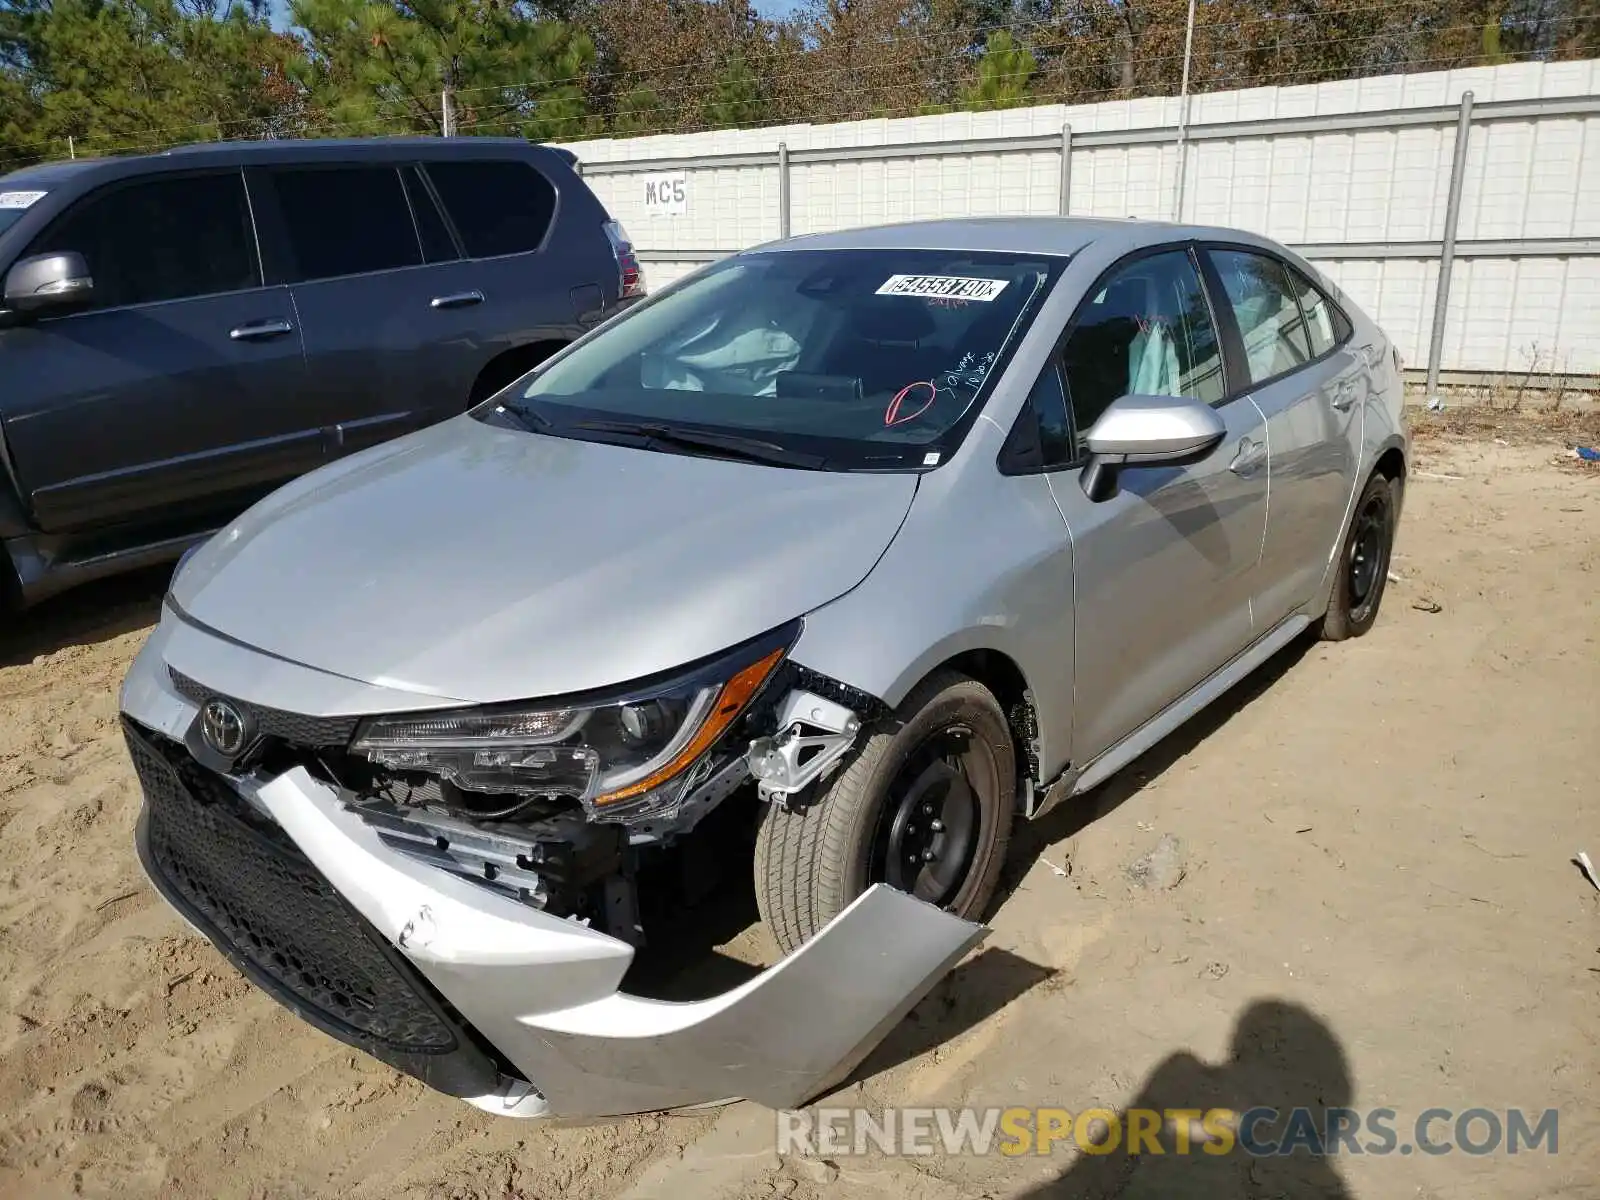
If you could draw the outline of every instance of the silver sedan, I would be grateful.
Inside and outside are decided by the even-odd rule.
[[[335,463],[269,497],[186,559],[122,694],[128,740],[146,795],[137,846],[154,886],[249,977],[326,1032],[495,1113],[584,1117],[742,1097],[792,1106],[838,1080],[982,933],[1013,827],[1093,787],[1308,630],[1336,640],[1365,633],[1377,618],[1408,465],[1399,356],[1379,328],[1311,265],[1270,240],[1237,231],[1136,222],[998,219],[914,224],[793,239],[716,262],[619,316],[466,415]],[[676,883],[709,863],[746,871],[783,960],[729,993],[684,1004],[652,999],[624,980],[640,947],[687,911]]]

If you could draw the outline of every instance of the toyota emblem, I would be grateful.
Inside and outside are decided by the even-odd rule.
[[[202,711],[201,730],[205,742],[214,751],[226,758],[235,758],[246,747],[247,725],[245,716],[234,704],[224,699],[214,698],[207,702]]]

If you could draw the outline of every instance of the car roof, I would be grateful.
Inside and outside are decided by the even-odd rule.
[[[381,159],[412,154],[428,157],[476,157],[510,149],[551,153],[571,164],[576,159],[572,151],[512,137],[502,138],[476,137],[452,139],[424,136],[404,137],[317,139],[272,139],[195,143],[145,154],[60,161],[28,167],[0,177],[9,186],[23,183],[58,186],[82,175],[142,174],[191,164],[227,166],[260,163],[358,159],[366,157]]]
[[[761,250],[899,249],[930,249],[1072,256],[1097,243],[1119,254],[1152,244],[1186,239],[1261,242],[1261,238],[1235,230],[1130,218],[1015,216],[914,221],[796,237],[755,248]]]
[[[8,187],[16,185],[34,185],[49,186],[58,185],[75,176],[100,165],[104,160],[86,158],[39,164],[22,168],[0,176],[0,183]]]

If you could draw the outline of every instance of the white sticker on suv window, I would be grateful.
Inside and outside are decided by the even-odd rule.
[[[1007,286],[1007,280],[949,276],[896,274],[890,277],[876,290],[876,294],[921,298],[988,302],[994,300]]]
[[[41,191],[6,191],[0,193],[0,209],[26,209],[45,196],[47,192]]]

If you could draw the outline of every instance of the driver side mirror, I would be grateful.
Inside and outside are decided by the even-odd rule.
[[[6,275],[3,294],[3,306],[19,316],[27,317],[68,310],[81,306],[93,297],[94,282],[85,259],[78,252],[62,251],[31,256],[17,261]]]
[[[1203,459],[1224,439],[1225,427],[1219,415],[1207,404],[1188,398],[1126,394],[1109,405],[1085,436],[1090,457],[1080,477],[1085,495],[1096,502],[1115,496],[1117,471],[1124,466],[1179,466]]]

